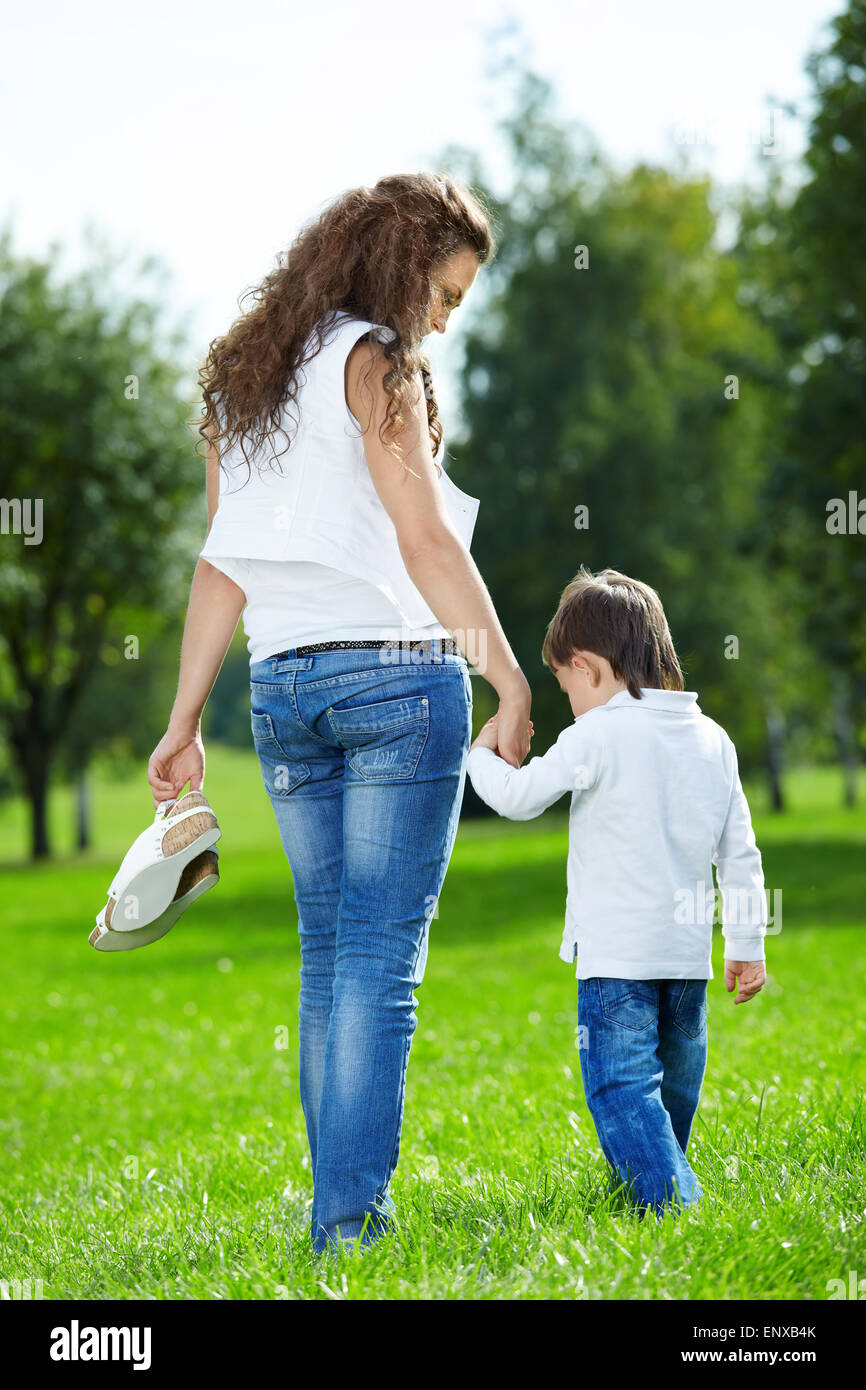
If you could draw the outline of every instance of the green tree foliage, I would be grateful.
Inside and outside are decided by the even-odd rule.
[[[736,261],[718,249],[710,183],[642,165],[623,175],[605,167],[596,150],[569,146],[565,133],[555,136],[537,78],[525,79],[520,117],[511,123],[516,186],[495,203],[504,252],[488,273],[489,298],[467,337],[464,402],[467,437],[456,453],[459,483],[483,499],[473,548],[509,638],[533,686],[537,749],[541,752],[572,717],[562,694],[539,660],[541,640],[562,589],[581,565],[617,568],[654,585],[664,602],[689,687],[698,690],[703,708],[731,731],[747,763],[766,758],[768,720],[787,695],[797,637],[786,616],[784,587],[765,572],[760,501],[772,424],[775,341],[739,299]]]
[[[770,521],[769,551],[774,568],[790,575],[798,619],[812,653],[812,664],[829,675],[824,697],[811,708],[812,721],[833,731],[846,772],[846,800],[854,802],[859,729],[863,727],[866,704],[866,291],[866,267],[862,254],[863,200],[866,187],[866,2],[853,0],[846,12],[834,19],[828,50],[813,54],[806,65],[814,84],[814,106],[798,187],[792,192],[776,168],[759,194],[744,200],[738,254],[755,310],[779,342],[786,371],[784,392],[780,396],[778,441],[767,483],[765,507]]]
[[[79,773],[96,747],[123,729],[146,730],[155,668],[147,665],[159,627],[177,620],[186,595],[191,500],[202,496],[203,467],[196,461],[176,367],[178,340],[159,348],[157,311],[141,299],[122,302],[110,290],[110,268],[104,262],[58,284],[52,276],[54,249],[44,261],[15,257],[8,230],[0,240],[0,490],[9,518],[0,539],[0,720],[8,738],[9,756],[32,808],[32,855],[47,856],[46,794],[54,764]],[[19,523],[28,501],[34,517],[41,506],[41,537],[30,545]]]

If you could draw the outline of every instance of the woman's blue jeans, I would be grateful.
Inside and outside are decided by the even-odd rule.
[[[263,777],[292,874],[300,937],[299,1078],[314,1181],[311,1235],[315,1250],[369,1241],[384,1233],[395,1207],[387,1191],[398,1160],[408,1059],[418,1003],[413,991],[424,979],[430,926],[456,837],[471,732],[472,690],[465,658],[444,652],[435,640],[426,650],[345,649],[269,658],[251,665],[251,727]]]
[[[618,1181],[630,1182],[637,1204],[660,1213],[668,1206],[698,1203],[703,1192],[685,1156],[693,1119],[697,1109],[707,1061],[706,980],[668,979],[641,980],[595,977],[578,981],[579,1054],[586,1101],[593,1118],[602,1150]]]

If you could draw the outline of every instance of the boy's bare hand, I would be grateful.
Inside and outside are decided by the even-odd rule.
[[[739,980],[739,988],[737,996],[734,1000],[735,1004],[747,1002],[761,990],[766,981],[765,961],[738,961],[725,959],[725,987],[729,993],[734,990]]]
[[[470,747],[470,752],[477,747],[486,747],[497,753],[498,749],[497,720],[499,715],[494,715],[483,725]]]
[[[479,733],[470,746],[470,751],[477,747],[487,747],[498,754],[498,731],[497,722],[499,717],[498,713],[488,720],[482,727]],[[533,736],[534,730],[532,721],[529,720],[529,737]]]

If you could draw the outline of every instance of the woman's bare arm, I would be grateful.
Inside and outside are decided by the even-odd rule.
[[[187,730],[191,733],[200,727],[201,714],[214,685],[246,602],[244,592],[226,575],[200,558],[197,563],[192,582],[181,648],[178,688],[168,727]]]
[[[204,781],[205,759],[201,735],[201,715],[221,667],[246,601],[243,590],[221,571],[199,557],[193,577],[181,648],[178,688],[166,733],[151,756],[148,767],[148,780],[156,804],[174,798],[189,780],[191,790],[201,790]],[[207,445],[206,482],[208,509],[208,535],[217,509],[219,495],[218,452],[210,440]]]
[[[192,582],[181,648],[178,690],[170,718],[170,727],[192,731],[199,728],[202,711],[214,685],[246,602],[244,591],[220,570],[200,558],[197,563]],[[217,510],[219,496],[219,459],[215,446],[208,440],[206,454],[206,487],[208,511],[208,536]]]
[[[502,737],[500,753],[517,766],[529,750],[529,713],[531,698],[528,683],[506,638],[490,596],[474,560],[453,527],[443,499],[428,432],[426,406],[421,388],[398,436],[408,468],[404,469],[379,439],[379,424],[384,420],[389,401],[381,380],[391,367],[379,343],[361,341],[349,355],[346,372],[346,400],[363,431],[365,454],[375,489],[394,524],[401,554],[408,574],[442,625],[451,632],[466,656],[499,695],[504,715],[498,722]]]

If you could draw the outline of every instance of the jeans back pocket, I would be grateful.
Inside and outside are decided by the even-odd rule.
[[[707,980],[685,980],[674,1015],[674,1024],[691,1039],[698,1039],[706,1030],[706,1002]]]
[[[599,977],[599,984],[601,1011],[605,1019],[635,1032],[643,1031],[657,1021],[659,1005],[658,986],[651,981]]]
[[[290,758],[277,739],[272,719],[268,713],[251,710],[251,730],[266,789],[271,796],[287,796],[299,785],[310,777],[310,768],[306,763]]]
[[[413,778],[429,734],[429,704],[427,696],[405,696],[369,704],[328,708],[327,717],[338,742],[349,753],[348,764],[359,776],[368,781],[404,780]]]

